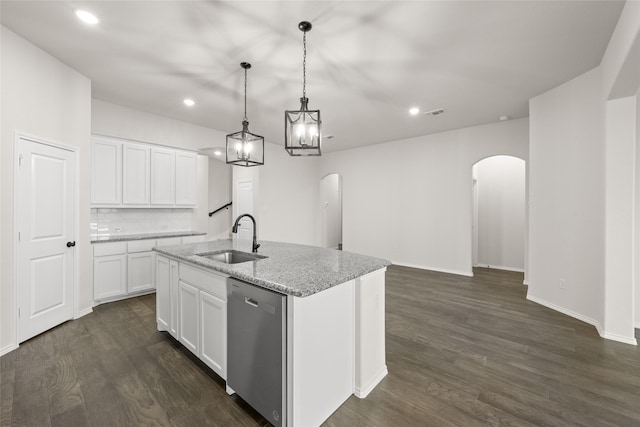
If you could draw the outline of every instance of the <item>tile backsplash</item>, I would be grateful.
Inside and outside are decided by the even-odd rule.
[[[90,220],[90,233],[92,238],[98,237],[129,234],[183,231],[190,231],[192,228],[192,209],[139,209],[95,208],[91,209]]]

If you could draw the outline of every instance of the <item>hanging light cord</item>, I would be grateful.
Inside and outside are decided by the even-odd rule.
[[[303,98],[306,98],[306,58],[307,54],[306,43],[306,31],[304,31],[303,34]]]
[[[248,121],[247,116],[247,112],[246,114],[247,108],[247,68],[244,68],[244,94],[244,114],[243,121]]]

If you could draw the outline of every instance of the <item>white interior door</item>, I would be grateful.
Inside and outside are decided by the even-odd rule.
[[[253,215],[253,181],[242,181],[237,183],[237,197],[238,203],[237,212],[237,216],[247,213]],[[240,222],[237,235],[238,239],[252,239],[253,233],[251,220],[247,218],[243,218]]]
[[[75,224],[74,213],[74,195],[77,153],[19,136],[18,141],[18,167],[16,183],[16,197],[18,244],[17,294],[18,302],[18,342],[24,341],[73,317]]]

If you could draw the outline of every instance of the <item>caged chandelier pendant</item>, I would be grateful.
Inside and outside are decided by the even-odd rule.
[[[241,131],[226,135],[226,163],[229,164],[247,167],[264,165],[264,137],[251,133],[248,128],[249,123],[247,117],[247,70],[251,68],[251,64],[247,62],[243,62],[239,65],[244,69],[244,113]]]
[[[300,100],[301,105],[299,110],[285,110],[285,150],[292,156],[321,156],[321,142],[322,138],[320,112],[319,110],[308,110],[308,99],[306,95],[306,33],[311,30],[312,26],[310,22],[303,21],[298,24],[298,28],[303,32],[303,94]]]

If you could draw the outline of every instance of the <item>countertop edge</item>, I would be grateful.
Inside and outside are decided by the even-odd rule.
[[[206,232],[194,231],[185,231],[183,232],[168,232],[148,233],[144,233],[125,235],[116,235],[103,238],[92,238],[90,241],[91,244],[131,241],[142,240],[147,240],[161,238],[183,237],[203,235],[207,234]]]

